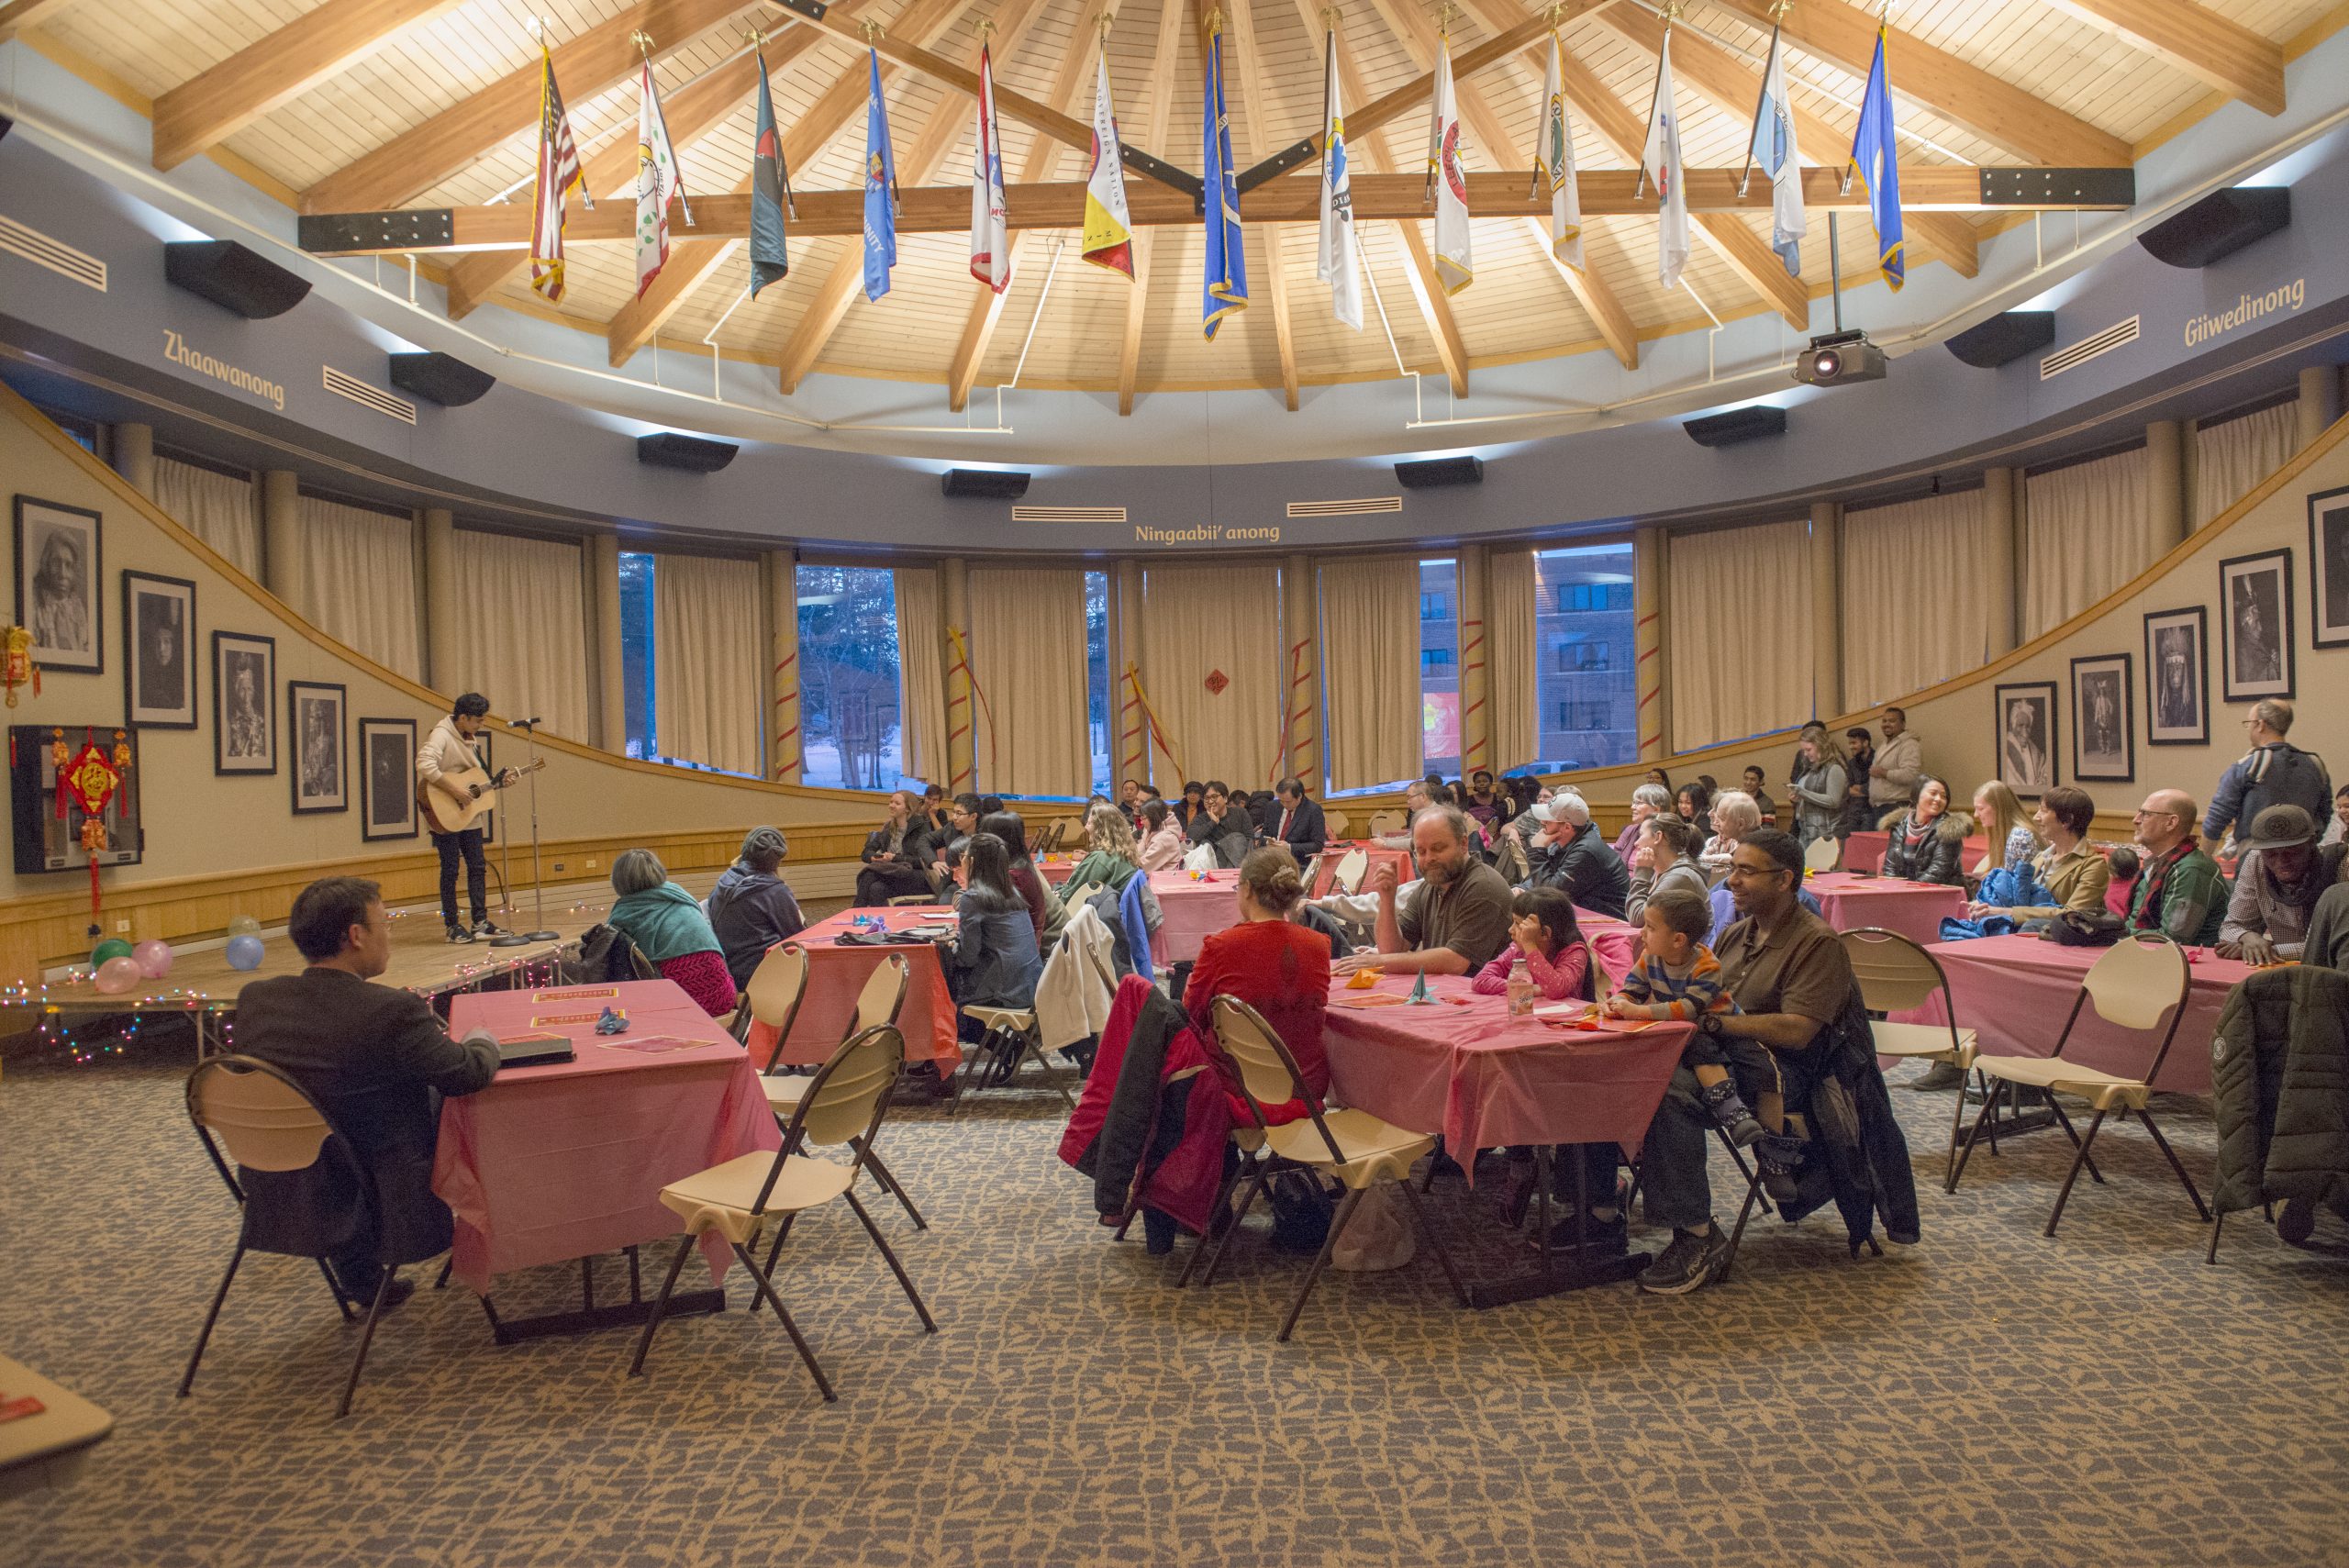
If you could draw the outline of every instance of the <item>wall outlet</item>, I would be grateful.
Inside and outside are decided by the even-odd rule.
[[[552,871],[557,873],[564,873],[566,869],[565,862],[559,861],[552,862]]]
[[[118,918],[115,923],[115,930],[119,934],[128,934],[131,929],[131,922],[127,918]]]

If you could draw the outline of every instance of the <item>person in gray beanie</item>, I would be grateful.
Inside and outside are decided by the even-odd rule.
[[[799,934],[807,923],[789,885],[780,878],[779,868],[788,851],[783,831],[770,825],[752,828],[742,841],[739,858],[721,876],[707,901],[709,919],[737,987],[744,986],[770,947]]]

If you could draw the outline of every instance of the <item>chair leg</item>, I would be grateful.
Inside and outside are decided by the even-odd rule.
[[[436,1291],[445,1289],[453,1271],[453,1250],[452,1248],[437,1277],[433,1287]]]
[[[1729,1246],[1714,1276],[1714,1284],[1727,1284],[1742,1247],[1742,1239],[1757,1201],[1763,1198],[1760,1175],[1757,1171],[1749,1181],[1746,1195],[1741,1207],[1739,1217],[1732,1231]]]
[[[2133,1112],[2165,1156],[2185,1187],[2202,1221],[2210,1222],[2214,1217],[2201,1198],[2197,1188],[2170,1145],[2143,1108],[2140,1107]]]
[[[1944,1181],[1945,1191],[1951,1190],[1964,1124],[1963,1111],[1965,1101],[1964,1074],[1954,1091],[1952,1129],[1945,1162]]]
[[[796,1218],[796,1213],[789,1213],[783,1216],[779,1222],[762,1273],[770,1277],[775,1266],[776,1261]]]
[[[2081,1147],[2081,1140],[2064,1112],[2054,1093],[2051,1090],[2048,1094],[2048,1106],[2054,1118],[2076,1148]],[[2086,1162],[2087,1171],[2094,1182],[2099,1184],[2105,1184],[2104,1179],[2094,1161],[2090,1159]]]
[[[1990,1103],[1995,1096],[1991,1082],[1987,1075],[1977,1069],[1976,1077],[1986,1105]],[[1997,1119],[1994,1115],[1987,1125],[1990,1151],[1993,1157],[1999,1157]],[[1962,1085],[1960,1096],[1962,1111]]]
[[[760,1273],[746,1249],[740,1243],[732,1243],[733,1251],[744,1267],[751,1272],[754,1292],[768,1302],[783,1325],[827,1403],[837,1402],[837,1396],[802,1334],[774,1290],[768,1278]]]
[[[1983,1106],[1949,1174],[1944,1191],[1953,1195],[1956,1190],[1971,1154],[1995,1108],[1996,1097],[1994,1087],[1985,1074],[1984,1083],[1985,1091]]]
[[[1365,1188],[1351,1188],[1347,1193],[1333,1218],[1322,1246],[1298,1290],[1277,1338],[1277,1342],[1287,1342],[1304,1305],[1326,1266],[1337,1241],[1358,1207]]]
[[[1715,1130],[1721,1145],[1730,1154],[1743,1177],[1754,1192],[1762,1213],[1766,1216],[1775,1212],[1768,1195],[1753,1184],[1755,1173],[1734,1142],[1731,1140],[1726,1130],[1717,1127]]]
[[[1230,1175],[1219,1181],[1219,1190],[1210,1207],[1208,1229],[1189,1253],[1185,1266],[1177,1277],[1174,1288],[1181,1289],[1186,1286],[1202,1258],[1207,1255],[1214,1243],[1223,1239],[1215,1235],[1217,1217],[1228,1217],[1231,1198],[1237,1189],[1243,1173],[1252,1169],[1254,1162],[1244,1160],[1234,1164]],[[1222,1236],[1227,1238],[1230,1232],[1228,1226]],[[1120,1227],[1119,1237],[1123,1236],[1125,1228]]]
[[[1427,1166],[1419,1191],[1423,1194],[1431,1193],[1441,1163],[1447,1154],[1444,1140],[1439,1136],[1436,1145],[1428,1157]]]
[[[204,1320],[176,1396],[184,1397],[188,1396],[201,1359],[245,1250],[241,1238],[234,1250]],[[338,1304],[341,1301],[340,1287],[336,1286]],[[330,1286],[334,1283],[329,1275]]]
[[[696,1248],[696,1238],[689,1233],[682,1238],[675,1256],[647,1318],[628,1373],[632,1377],[641,1375],[645,1358],[688,1256]]]
[[[1211,1286],[1226,1251],[1250,1211],[1268,1175],[1271,1162],[1267,1160],[1258,1160],[1238,1207],[1232,1214],[1225,1230],[1208,1260],[1207,1269],[1200,1281],[1203,1290]]]
[[[2210,1240],[2205,1261],[2207,1265],[2214,1265],[2222,1230],[2224,1215],[2221,1213],[2214,1216]]]
[[[900,1182],[885,1165],[875,1151],[865,1146],[860,1140],[852,1140],[852,1145],[863,1157],[866,1165],[896,1199],[918,1230],[928,1230],[927,1222]]]
[[[869,1214],[851,1190],[842,1194],[860,1222],[881,1252],[918,1316],[927,1332],[936,1333],[937,1328],[929,1310],[896,1255],[874,1223]]]
[[[2054,1235],[2060,1218],[2081,1167],[2089,1159],[2089,1150],[2107,1113],[2105,1109],[2099,1108],[2091,1123],[2085,1139],[2079,1141],[2076,1158],[2064,1183],[2043,1234],[2051,1238]]]
[[[357,1318],[351,1302],[324,1257],[317,1260],[323,1278],[328,1284],[340,1314],[345,1323],[355,1321]]]
[[[1457,1303],[1463,1307],[1469,1307],[1469,1298],[1463,1280],[1448,1250],[1438,1234],[1417,1193],[1413,1191],[1408,1178],[1395,1184],[1404,1195],[1419,1230],[1436,1254],[1452,1288]]]
[[[382,1313],[395,1271],[385,1267],[380,1273],[378,1288],[370,1307],[337,1413],[338,1420],[349,1413],[372,1341],[372,1338]]]

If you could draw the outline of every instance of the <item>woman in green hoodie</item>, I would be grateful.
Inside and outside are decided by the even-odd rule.
[[[711,1017],[723,1017],[736,1008],[737,994],[722,950],[701,906],[690,893],[668,879],[664,864],[649,850],[630,849],[615,857],[610,878],[618,897],[606,917],[608,925],[627,936],[664,977],[675,982]]]

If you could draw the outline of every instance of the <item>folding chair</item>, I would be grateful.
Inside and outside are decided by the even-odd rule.
[[[1842,842],[1833,837],[1823,837],[1813,841],[1804,850],[1804,863],[1807,871],[1822,873],[1833,870],[1841,855]]]
[[[1766,1214],[1770,1209],[1769,1200],[1763,1191],[1764,1175],[1758,1164],[1749,1170],[1736,1148],[1724,1135],[1722,1140],[1747,1177],[1747,1189],[1729,1245],[1713,1281],[1717,1284],[1727,1284],[1739,1255],[1742,1236],[1756,1204]],[[1809,1142],[1808,1125],[1802,1113],[1787,1112],[1783,1124],[1786,1134],[1804,1142]],[[1882,1257],[1882,1245],[1871,1232],[1864,1240],[1872,1256]],[[1856,1258],[1862,1242],[1854,1240],[1850,1245],[1853,1256]]]
[[[1361,847],[1349,848],[1340,860],[1333,874],[1333,886],[1349,896],[1357,894],[1369,867],[1369,856]]]
[[[915,1286],[852,1189],[902,1070],[905,1042],[894,1024],[882,1024],[852,1035],[814,1075],[806,1095],[795,1108],[777,1151],[747,1153],[662,1188],[659,1199],[685,1222],[678,1250],[640,1336],[628,1374],[640,1376],[647,1352],[687,1259],[707,1231],[718,1232],[752,1277],[754,1294],[774,1308],[827,1403],[838,1396],[774,1286],[773,1273],[785,1240],[797,1215],[837,1198],[845,1200],[889,1267],[929,1333],[937,1328]],[[753,1259],[749,1249],[769,1218],[778,1222],[763,1268]],[[847,1165],[807,1152],[807,1148],[843,1145],[855,1151]]]
[[[2082,1166],[2099,1185],[2105,1182],[2089,1152],[2107,1113],[2118,1107],[2123,1118],[2134,1114],[2173,1169],[2204,1223],[2212,1218],[2190,1177],[2146,1110],[2152,1085],[2176,1038],[2190,990],[2192,974],[2181,948],[2157,932],[2133,932],[2101,955],[2085,976],[2053,1054],[2048,1058],[1976,1056],[1974,1066],[1991,1082],[2042,1088],[2056,1119],[2077,1151],[2043,1233],[2052,1239]],[[2085,1005],[2092,1003],[2099,1017],[2123,1028],[2152,1033],[2166,1013],[2169,1022],[2143,1075],[2136,1078],[2108,1073],[2064,1059],[2063,1051]],[[2089,1101],[2096,1113],[2084,1139],[2076,1132],[2057,1100],[2060,1094],[2075,1094]],[[1947,1184],[1952,1193],[1995,1105],[1995,1095],[1988,1095]]]
[[[909,962],[902,953],[885,954],[863,986],[845,1040],[877,1026],[896,1026],[909,986]],[[780,1123],[785,1123],[813,1081],[804,1074],[774,1074],[772,1060],[762,1081],[771,1110]],[[867,1149],[861,1151],[879,1184],[896,1197],[918,1229],[927,1230],[926,1220],[876,1151]],[[760,972],[754,973],[752,984],[755,988],[765,967],[764,962]]]
[[[1370,830],[1374,837],[1383,837],[1401,832],[1407,827],[1408,819],[1403,812],[1392,810],[1373,812],[1369,819]]]
[[[1865,1010],[1873,1014],[1913,1010],[1938,995],[1946,1018],[1943,1024],[1904,1024],[1876,1018],[1870,1022],[1874,1047],[1877,1055],[1946,1063],[1965,1073],[1974,1071],[1977,1032],[1958,1027],[1954,996],[1937,958],[1909,937],[1880,928],[1863,928],[1842,933],[1839,940],[1852,965]],[[1965,1095],[1956,1094],[1945,1171],[1945,1191],[1954,1187]],[[1992,1094],[1987,1080],[1975,1073],[1987,1101]],[[1995,1126],[1991,1151],[1996,1154]]]
[[[1324,816],[1325,831],[1330,842],[1344,842],[1349,837],[1350,817],[1343,812],[1325,809]]]
[[[784,1040],[787,1039],[805,995],[809,964],[805,950],[797,942],[786,941],[768,950],[745,985],[730,1029],[737,1040],[746,1042],[752,1023],[765,1023],[776,1030],[775,1048],[760,1070],[762,1073],[774,1073]]]
[[[962,1092],[979,1086],[1008,1084],[1023,1062],[1033,1060],[1072,1111],[1076,1104],[1065,1085],[1052,1077],[1053,1069],[1042,1053],[1034,1009],[976,1004],[963,1006],[962,1014],[980,1024],[985,1031],[981,1040],[969,1050],[963,1061]]]

